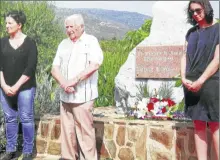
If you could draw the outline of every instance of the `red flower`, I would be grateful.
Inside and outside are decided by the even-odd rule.
[[[165,107],[162,109],[162,113],[165,113],[166,111],[166,107]]]
[[[167,100],[168,104],[169,108],[170,107],[175,105],[175,102],[169,99]]]
[[[153,110],[154,110],[154,104],[150,102],[150,104],[149,102],[147,106],[148,110],[148,111]]]
[[[153,103],[155,103],[159,101],[157,98],[152,97],[151,99],[150,97],[150,102]]]
[[[162,102],[167,102],[169,107],[176,105],[175,104],[175,102],[170,99],[163,99]]]

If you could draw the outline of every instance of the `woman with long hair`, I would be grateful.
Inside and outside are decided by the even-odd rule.
[[[181,77],[184,88],[185,102],[185,111],[186,115],[190,117],[193,121],[195,130],[194,131],[194,135],[197,155],[199,160],[207,160],[207,152],[208,148],[207,141],[207,134],[206,129],[208,125],[212,136],[214,147],[216,155],[219,160],[219,23],[216,23],[213,17],[213,10],[211,5],[208,0],[199,0],[197,1],[190,1],[187,10],[188,22],[193,25],[186,35],[186,52],[183,56],[181,60]]]

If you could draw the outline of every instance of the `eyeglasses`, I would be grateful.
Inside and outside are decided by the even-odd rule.
[[[197,14],[200,14],[203,9],[202,8],[198,8],[194,10],[189,10],[189,13],[193,15],[194,15],[195,11]]]

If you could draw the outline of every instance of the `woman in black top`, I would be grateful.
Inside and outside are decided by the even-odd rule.
[[[209,1],[207,0],[201,0],[197,1],[190,1],[188,7],[188,20],[194,27],[189,30],[186,36],[186,54],[184,54],[181,63],[181,77],[184,88],[185,100],[185,112],[187,116],[191,117],[194,123],[195,128],[194,135],[197,154],[199,160],[207,160],[207,150],[208,146],[207,144],[206,125],[208,124],[212,136],[217,157],[219,160],[219,23],[214,22],[213,17],[213,10]]]
[[[22,28],[26,20],[25,14],[21,11],[12,11],[7,14],[5,18],[6,24],[6,29],[9,35],[8,37],[1,38],[0,55],[0,73],[1,83],[0,98],[6,124],[6,137],[7,141],[6,148],[6,152],[0,158],[2,160],[10,160],[15,158],[16,147],[17,143],[18,126],[17,117],[19,117],[22,124],[23,138],[23,159],[31,159],[33,150],[34,142],[35,125],[34,122],[34,101],[36,86],[36,82],[35,73],[37,61],[37,55],[38,53],[35,41],[33,40],[22,32]]]

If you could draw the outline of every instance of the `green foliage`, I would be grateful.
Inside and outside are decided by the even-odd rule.
[[[2,150],[3,151],[6,145],[5,129],[4,125],[4,121],[2,107],[0,102],[0,154]]]
[[[1,7],[0,14],[2,15],[6,14],[9,10],[23,10],[27,17],[27,20],[24,26],[23,31],[24,33],[35,40],[37,44],[38,52],[38,62],[36,76],[37,74],[37,88],[35,102],[35,114],[41,115],[59,112],[59,91],[58,86],[54,79],[52,79],[50,73],[53,59],[55,55],[58,45],[65,36],[62,30],[62,25],[61,27],[55,18],[55,14],[53,8],[53,3],[48,1],[1,1]],[[139,43],[149,35],[151,23],[151,20],[149,20],[144,23],[142,27],[136,31],[128,32],[123,40],[118,40],[114,38],[112,40],[106,41],[104,40],[100,42],[101,47],[104,53],[104,60],[103,64],[100,68],[99,73],[99,79],[98,83],[99,93],[99,97],[94,104],[97,106],[105,106],[114,105],[114,80],[120,68],[125,62],[131,50]],[[5,32],[5,21],[3,16],[0,16],[0,37],[6,36],[8,34]],[[0,108],[0,120],[2,119],[3,115]],[[0,145],[5,145],[5,138],[4,141],[2,140]]]
[[[172,118],[173,113],[177,112],[176,111],[180,112],[184,112],[184,106],[185,102],[184,104],[184,98],[180,103],[175,105],[176,106],[170,107],[170,108],[167,114],[168,117]]]
[[[45,75],[37,79],[39,86],[38,84],[35,100],[35,113],[38,115],[42,115],[51,113],[52,114],[59,114],[59,98],[60,100],[59,93],[59,88],[57,87],[56,86],[53,79],[51,78],[49,78],[49,74],[45,74]]]
[[[38,52],[38,57],[37,74],[36,72],[37,78],[37,90],[35,104],[36,110],[35,108],[37,114],[51,113],[52,111],[56,110],[59,106],[55,100],[55,96],[57,92],[56,85],[53,79],[51,79],[50,73],[52,62],[56,52],[57,47],[60,42],[65,36],[62,30],[62,26],[55,20],[55,13],[53,9],[53,3],[45,1],[19,1],[15,2],[9,1],[1,1],[1,15],[7,14],[8,11],[15,10],[22,10],[26,14],[27,20],[23,28],[23,32],[27,35],[35,40],[37,44]],[[0,27],[2,31],[5,31],[5,21],[3,15],[0,18]],[[5,36],[8,34],[5,32],[1,32],[1,37]]]
[[[128,44],[127,47],[132,48],[137,45],[142,41],[148,36],[149,36],[150,32],[150,28],[152,23],[152,20],[146,20],[144,24],[143,23],[142,27],[135,31],[131,31],[127,32],[127,33],[124,39],[125,40],[129,42],[129,46]]]
[[[177,110],[180,111],[184,111],[184,107],[185,105],[184,101],[186,100],[183,99],[178,105]]]
[[[173,91],[173,87],[175,87],[171,84],[173,83],[167,82],[163,82],[160,86],[157,93],[157,91],[155,91],[149,92],[149,88],[147,84],[143,82],[138,85],[137,84],[138,93],[136,94],[137,100],[137,101],[141,101],[144,98],[148,98],[159,95],[157,96],[167,99],[172,99]]]
[[[145,39],[149,34],[151,24],[152,20],[147,20],[143,25],[141,28],[136,31],[131,31],[126,34],[124,39],[122,40],[110,40],[106,41],[104,40],[100,42],[101,47],[104,53],[104,60],[102,65],[99,70],[99,79],[98,83],[99,95],[95,103],[95,106],[107,106],[114,105],[114,87],[115,85],[114,80],[119,71],[120,67],[124,64],[131,50],[139,43]]]
[[[119,41],[109,41],[101,42],[101,46],[104,52],[104,58],[103,65],[100,67],[99,72],[98,88],[99,90],[99,97],[96,101],[96,106],[105,106],[114,105],[114,89],[115,83],[114,85],[114,80],[122,64],[126,61],[129,52],[128,48],[127,51],[124,51],[123,46],[123,42],[118,40]],[[105,49],[103,48],[106,47]]]
[[[36,41],[38,48],[39,53],[38,58],[38,65],[37,72],[41,72],[50,65],[55,55],[57,46],[64,36],[62,32],[61,28],[55,20],[54,21],[55,15],[54,10],[53,10],[51,2],[43,1],[19,1],[15,2],[9,1],[1,1],[1,15],[7,14],[8,11],[13,10],[22,10],[26,14],[27,20],[25,24],[24,25],[23,32],[34,39]],[[0,22],[0,24],[2,31],[5,31],[5,22],[4,17],[1,17]],[[1,37],[7,35],[7,33],[5,32],[1,32]]]
[[[2,139],[1,137],[0,146],[0,153],[3,152],[6,146],[6,138],[4,136]]]
[[[59,26],[59,23],[55,19],[55,14],[53,8],[53,2],[43,1],[18,1],[14,2],[10,1],[2,1],[1,4],[1,15],[2,15],[13,9],[23,10],[27,17],[27,21],[23,28],[23,32],[34,39],[37,43],[38,50],[39,54],[38,56],[37,75],[37,82],[38,84],[35,105],[36,103],[37,113],[44,112],[42,113],[47,113],[52,110],[56,110],[58,108],[56,99],[58,91],[58,86],[54,79],[51,79],[50,71],[51,69],[52,61],[55,55],[56,51],[58,45],[65,36],[65,35],[62,31],[62,26]],[[120,68],[125,62],[131,50],[139,43],[149,35],[152,20],[147,20],[139,29],[135,31],[131,31],[127,33],[124,39],[120,40],[113,39],[108,41],[104,40],[100,42],[101,47],[104,53],[104,60],[103,64],[100,68],[99,73],[99,79],[98,83],[99,93],[99,97],[94,104],[97,106],[105,106],[114,105],[114,80]],[[0,20],[0,26],[1,30],[5,30],[5,25],[3,16]],[[1,37],[8,34],[5,32],[1,32]]]
[[[181,79],[177,79],[175,83],[175,87],[179,87],[183,84],[182,83]]]
[[[137,97],[137,101],[141,101],[144,97],[150,97],[149,91],[149,87],[148,87],[147,83],[142,82],[141,84],[140,82],[140,84],[136,86],[138,90],[138,92],[136,96]]]
[[[161,86],[159,87],[158,92],[159,97],[162,97],[166,99],[168,98],[172,98],[173,91],[173,87],[171,83],[169,82],[162,82]]]

